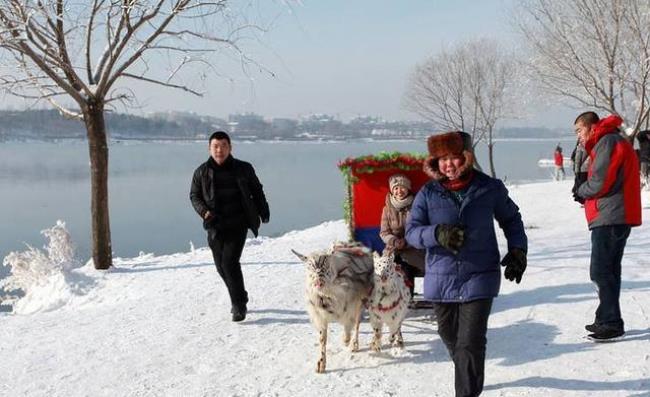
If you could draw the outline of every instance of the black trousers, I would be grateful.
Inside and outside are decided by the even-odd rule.
[[[598,291],[599,304],[595,316],[595,323],[622,331],[624,326],[619,303],[621,284],[621,264],[625,246],[631,230],[630,225],[615,225],[611,226],[603,226],[592,229],[591,234],[592,246],[590,268],[590,278],[596,284]]]
[[[486,336],[488,319],[492,304],[492,299],[481,299],[464,303],[434,303],[434,308],[438,324],[438,333],[446,346],[454,363],[455,371],[455,396],[460,397],[478,396],[483,391],[484,377],[484,366],[487,340]]]
[[[215,264],[218,272],[225,284],[228,290],[232,306],[240,306],[248,303],[248,295],[244,283],[240,260],[247,234],[247,228],[234,229],[236,230],[218,231],[212,229],[208,230],[208,244],[212,252]]]

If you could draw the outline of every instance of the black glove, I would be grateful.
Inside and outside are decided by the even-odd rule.
[[[573,200],[581,204],[584,204],[585,200],[584,198],[578,195],[578,191],[580,186],[587,181],[587,173],[585,173],[579,172],[581,173],[577,173],[574,180],[574,184],[572,190]]]
[[[439,224],[436,228],[435,233],[435,237],[439,244],[445,248],[449,250],[455,254],[458,254],[458,250],[460,249],[464,242],[464,231],[462,227],[458,225],[443,224]]]
[[[261,222],[265,224],[267,224],[270,220],[270,216],[264,216],[266,217],[261,217]]]
[[[575,192],[573,194],[573,200],[577,202],[584,205],[585,201],[585,199],[580,196]]]
[[[505,270],[504,274],[506,279],[510,281],[516,281],[517,284],[519,284],[527,266],[527,261],[526,252],[518,248],[512,248],[508,253],[501,262],[501,266],[505,266]]]

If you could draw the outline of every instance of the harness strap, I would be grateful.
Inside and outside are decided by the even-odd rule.
[[[403,298],[401,292],[398,298],[398,299],[389,306],[384,306],[380,303],[376,306],[369,306],[373,309],[377,310],[381,312],[386,312],[391,310],[397,307],[402,300]]]

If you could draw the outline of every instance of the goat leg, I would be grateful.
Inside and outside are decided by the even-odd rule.
[[[343,342],[344,346],[346,346],[350,345],[353,324],[350,320],[346,320],[344,325]]]
[[[401,331],[401,324],[399,324],[396,330],[391,329],[391,334],[390,341],[392,346],[395,346],[403,349],[404,345],[402,334]]]
[[[316,373],[324,373],[326,366],[326,355],[327,335],[328,331],[326,323],[325,327],[320,330],[320,356],[317,364]]]
[[[358,302],[356,309],[355,315],[354,334],[351,347],[351,351],[353,352],[357,352],[359,348],[359,341],[358,343],[359,335],[359,329],[361,320],[362,304],[361,302]]]
[[[381,342],[382,334],[381,336],[382,327],[382,323],[380,318],[376,314],[370,313],[370,319],[371,325],[373,329],[373,337],[370,344],[370,348],[375,352],[381,352]]]

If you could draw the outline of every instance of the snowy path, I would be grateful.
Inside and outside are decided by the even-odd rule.
[[[353,355],[342,347],[340,326],[330,326],[327,373],[316,375],[317,335],[310,324],[303,303],[303,267],[288,249],[306,252],[329,245],[332,240],[346,238],[345,226],[340,220],[273,239],[249,240],[242,262],[251,299],[249,317],[242,323],[231,323],[227,296],[206,249],[161,257],[150,255],[116,261],[116,268],[105,274],[86,268],[75,271],[75,283],[86,286],[85,292],[67,297],[62,308],[26,315],[0,314],[0,395],[13,396],[344,396],[452,396],[454,371],[443,345],[425,311],[411,314],[404,324],[405,351],[386,350],[379,354],[369,352],[370,326],[362,323],[361,351]],[[510,187],[511,193],[521,207],[530,240],[529,268],[520,286],[503,280],[501,295],[495,302],[489,325],[485,396],[650,396],[650,226],[633,229],[624,260],[624,279],[621,303],[628,333],[624,342],[594,345],[583,338],[596,306],[595,290],[588,279],[589,238],[581,209],[570,200],[569,182],[534,184]],[[648,192],[644,192],[644,219],[650,221]]]

